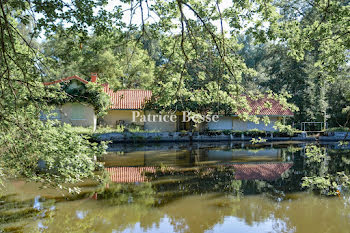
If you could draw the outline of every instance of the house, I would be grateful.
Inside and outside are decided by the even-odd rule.
[[[293,112],[289,109],[283,108],[283,106],[277,101],[273,99],[269,98],[265,96],[265,97],[255,100],[247,97],[247,101],[251,109],[250,115],[255,115],[259,117],[263,117],[265,116],[269,117],[270,122],[267,126],[263,122],[259,122],[259,124],[249,121],[243,121],[239,119],[238,115],[234,114],[230,116],[220,116],[218,122],[208,122],[208,130],[228,130],[226,129],[241,131],[245,131],[255,129],[266,131],[277,131],[273,127],[277,121],[283,121],[287,117],[293,117]],[[266,102],[270,102],[270,106],[265,106]]]
[[[169,115],[160,115],[151,111],[145,111],[144,107],[147,101],[151,99],[152,93],[150,90],[141,90],[137,89],[129,90],[121,90],[115,91],[109,88],[109,84],[103,84],[103,91],[110,96],[111,104],[106,115],[100,121],[102,125],[114,126],[119,125],[138,125],[146,130],[150,130],[162,132],[174,132],[182,130],[189,130],[191,126],[191,122],[184,122],[181,113],[177,113],[174,119]],[[275,122],[287,117],[293,116],[292,111],[284,108],[278,101],[266,97],[257,100],[247,99],[251,109],[250,114],[254,115],[259,109],[259,116],[268,116],[271,122],[266,126],[262,121],[257,124],[239,119],[238,115],[234,114],[227,116],[218,116],[218,120],[200,124],[199,130],[202,130],[206,128],[210,130],[235,130],[244,131],[254,129],[269,131],[276,131],[273,127]],[[68,103],[56,107],[57,119],[63,122],[68,123],[74,126],[96,127],[97,118],[92,106],[88,104],[74,102],[76,103]],[[77,76],[73,76],[62,79],[44,83],[46,86],[64,82],[70,89],[79,88],[83,88],[87,81]],[[97,75],[93,74],[91,78],[91,82],[97,82]],[[267,101],[271,104],[269,107],[264,106]],[[147,121],[146,116],[150,117]]]
[[[133,111],[137,111],[142,110],[147,100],[151,98],[152,92],[148,90],[141,90],[137,89],[131,90],[122,90],[114,91],[109,88],[108,84],[104,84],[104,92],[110,96],[111,100],[111,105],[109,109],[107,114],[105,115],[101,121],[104,125],[114,126],[119,124],[124,125],[135,124],[144,127],[144,123],[141,122],[136,119],[133,122]]]
[[[91,127],[96,128],[97,121],[97,117],[93,106],[89,104],[80,102],[73,102],[71,103],[66,103],[56,107],[56,108],[53,112],[54,116],[50,118],[75,126]],[[62,83],[67,84],[67,90],[78,90],[84,89],[88,81],[85,80],[75,75],[74,76],[68,77],[62,79],[49,82],[43,82],[44,86],[55,85],[53,84]],[[96,82],[98,76],[92,76],[91,82]],[[42,114],[40,119],[46,119],[46,115]]]

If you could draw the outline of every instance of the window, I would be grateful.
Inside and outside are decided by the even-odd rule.
[[[53,120],[61,120],[61,113],[60,109],[58,109],[56,108],[55,110],[51,111],[52,116],[50,116],[50,119]]]
[[[49,114],[44,114],[41,110],[40,115],[40,120],[44,120],[44,121],[48,120],[48,116],[50,120],[61,120],[61,110],[56,108],[56,109],[49,112]]]
[[[77,103],[73,103],[72,106],[71,120],[85,120],[85,106],[81,104]]]

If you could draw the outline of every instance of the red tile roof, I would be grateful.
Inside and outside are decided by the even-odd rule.
[[[156,172],[156,167],[112,167],[110,168],[106,168],[106,170],[109,174],[110,175],[110,179],[112,182],[125,183],[141,182],[145,182],[148,180],[147,179],[144,174],[147,172],[152,173]]]
[[[252,115],[264,115],[269,116],[267,115],[287,116],[292,116],[294,115],[292,111],[288,108],[284,108],[279,102],[271,98],[266,97],[258,99],[259,100],[251,100],[253,99],[247,97],[247,100],[252,110],[250,113]],[[269,106],[264,106],[269,104],[267,103],[272,104]]]
[[[71,81],[69,80],[75,79],[82,82],[86,84],[89,82],[85,80],[76,75],[68,77],[62,79],[49,82],[45,82],[43,83],[45,86],[59,83],[64,82]]]
[[[280,177],[282,174],[293,166],[293,163],[268,163],[264,164],[241,164],[229,165],[235,168],[235,179],[240,180],[255,180],[253,179],[262,180],[274,180]]]
[[[111,98],[112,105],[111,103],[110,109],[118,110],[131,110],[142,109],[146,101],[150,99],[152,95],[152,91],[148,90],[133,89],[131,90],[122,90],[114,91],[110,89],[108,84],[103,84],[104,92],[108,94]],[[289,109],[284,108],[279,102],[273,99],[265,97],[257,100],[253,100],[247,97],[248,102],[252,108],[251,115],[282,116],[293,116],[293,112]],[[44,85],[49,85],[58,83],[62,82],[66,82],[74,79],[78,80],[86,84],[89,82],[87,81],[75,75],[73,76],[54,81],[49,82],[45,82]],[[271,108],[264,106],[268,101],[271,105]]]
[[[152,91],[148,90],[133,89],[131,90],[122,90],[114,91],[109,88],[108,83],[102,86],[104,86],[104,92],[108,94],[111,98],[112,105],[111,103],[110,109],[116,109],[114,110],[121,109],[142,109],[146,101],[150,99],[152,95]]]

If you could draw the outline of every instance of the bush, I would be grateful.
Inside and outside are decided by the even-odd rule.
[[[332,127],[334,128],[330,128],[326,129],[326,132],[350,132],[350,128],[346,127]]]
[[[254,129],[246,131],[226,130],[207,130],[203,132],[206,135],[212,136],[224,134],[227,135],[232,135],[236,137],[241,137],[242,134],[246,135],[244,136],[255,137],[259,136],[261,137],[265,137],[267,136],[267,132],[265,131]]]
[[[66,129],[67,130],[73,133],[75,133],[81,135],[91,135],[93,132],[93,128],[91,127],[74,126],[68,125],[70,124],[65,124],[64,126]]]
[[[62,184],[69,183],[75,183],[81,181],[85,178],[95,177],[93,172],[102,165],[97,162],[97,157],[101,156],[105,151],[106,147],[105,143],[99,144],[89,142],[88,137],[80,135],[72,127],[65,125],[62,127],[55,127],[51,121],[44,123],[37,120],[33,120],[26,133],[15,128],[0,132],[1,156],[2,161],[1,165],[6,176],[21,176],[36,181],[46,183],[63,188]]]
[[[260,130],[256,129],[252,129],[252,130],[245,131],[243,132],[245,136],[258,137],[265,137],[267,136],[267,132],[265,131]]]

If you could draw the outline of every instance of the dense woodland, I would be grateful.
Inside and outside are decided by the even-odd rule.
[[[59,88],[44,89],[43,82],[77,74],[88,80],[91,72],[98,73],[100,83],[108,82],[113,89],[138,88],[153,90],[157,109],[174,110],[189,110],[195,112],[219,112],[227,114],[247,107],[244,95],[258,97],[267,93],[295,111],[295,116],[289,123],[307,121],[327,121],[330,127],[349,126],[350,106],[349,58],[350,40],[350,1],[330,0],[295,0],[291,1],[253,0],[230,1],[206,0],[135,1],[131,0],[112,1],[104,0],[26,0],[0,0],[0,140],[1,148],[0,175],[19,175],[53,184],[78,181],[92,175],[97,165],[92,158],[103,153],[104,145],[91,145],[88,141],[63,127],[59,128],[52,124],[43,124],[38,118],[40,111],[50,111],[50,100],[61,100],[70,97]],[[241,114],[244,120],[258,121],[258,117]],[[38,170],[38,162],[45,164]]]

